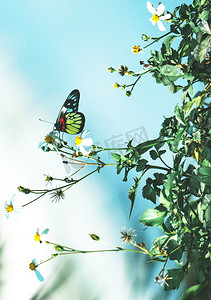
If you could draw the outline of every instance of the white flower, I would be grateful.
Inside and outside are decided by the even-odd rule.
[[[157,22],[157,24],[160,31],[166,31],[165,27],[164,26],[160,20],[166,20],[171,18],[171,14],[169,13],[165,15],[163,15],[165,10],[165,6],[163,4],[159,4],[157,10],[154,8],[152,4],[148,1],[147,2],[147,8],[152,15],[153,15],[152,18],[149,19],[154,26]]]
[[[58,146],[61,142],[60,138],[57,136],[57,132],[52,131],[51,133],[50,131],[50,133],[46,135],[45,139],[39,143],[38,148],[42,147],[43,146],[44,151],[47,151],[49,147],[51,151],[52,149],[52,148],[56,150],[58,149]]]
[[[89,151],[85,150],[84,146],[85,147],[91,147],[93,144],[93,140],[90,138],[85,138],[85,136],[89,133],[87,130],[85,131],[80,135],[82,136],[76,136],[76,141],[75,143],[79,149],[83,156],[87,156],[90,153],[91,149]],[[76,152],[77,156],[78,154],[78,149]]]
[[[13,215],[14,220],[18,221],[19,218],[18,215],[21,211],[23,209],[21,208],[14,207],[14,204],[15,194],[11,197],[10,201],[6,201],[4,205],[4,207],[6,211],[5,215],[7,219],[12,215]]]

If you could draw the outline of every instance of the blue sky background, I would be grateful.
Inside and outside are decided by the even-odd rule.
[[[49,124],[40,122],[39,118],[54,122],[61,107],[70,91],[76,88],[80,90],[81,97],[79,107],[86,117],[86,129],[90,130],[90,137],[104,147],[105,140],[117,135],[124,136],[126,132],[143,126],[150,140],[157,137],[164,116],[169,117],[173,112],[174,105],[179,102],[179,96],[170,94],[168,88],[157,84],[148,74],[141,79],[129,99],[121,89],[113,90],[113,82],[132,83],[133,79],[109,73],[107,67],[118,68],[120,64],[127,65],[130,70],[141,71],[139,61],[148,59],[149,51],[136,55],[130,51],[133,45],[144,45],[141,39],[142,32],[155,37],[160,35],[158,28],[149,22],[150,14],[147,10],[145,1],[132,0],[128,1],[119,0],[57,1],[11,1],[0,4],[0,89],[1,109],[0,113],[1,135],[1,181],[2,187],[1,200],[2,206],[15,193],[18,185],[36,188],[44,187],[44,174],[63,177],[65,173],[60,157],[55,154],[44,153],[37,147],[39,143],[52,128]],[[130,204],[127,194],[134,181],[122,182],[123,174],[117,175],[113,167],[102,170],[101,175],[94,175],[69,191],[65,201],[53,205],[47,197],[22,210],[18,224],[1,216],[2,237],[1,241],[6,246],[3,255],[3,274],[2,299],[16,299],[28,300],[36,290],[43,286],[28,269],[29,262],[36,256],[38,260],[48,258],[51,252],[45,245],[35,245],[33,238],[37,228],[43,229],[50,227],[49,240],[83,249],[106,248],[90,241],[89,232],[98,233],[106,242],[119,246],[123,245],[119,239],[119,232],[122,226],[136,229],[139,239],[149,245],[156,236],[156,230],[143,231],[143,227],[138,221],[139,215],[152,203],[142,198],[140,188],[132,217],[128,220]],[[73,299],[100,299],[104,300],[117,299],[164,299],[168,296],[164,293],[157,298],[162,289],[159,285],[154,284],[154,279],[161,268],[153,269],[146,262],[145,257],[122,254],[102,254],[79,257],[61,258],[43,265],[39,269],[45,278],[46,286],[51,286],[53,278],[57,276],[55,269],[64,266],[69,276],[67,284],[50,299],[62,299],[71,293]],[[17,193],[16,197],[19,207],[29,199]],[[173,1],[164,1],[167,10],[172,11],[174,7]],[[168,299],[178,299],[178,295],[169,292]],[[75,142],[72,136],[65,137],[71,143]],[[159,1],[153,1],[156,8]],[[184,1],[177,1],[177,6]],[[108,161],[112,162],[110,158],[105,156]]]

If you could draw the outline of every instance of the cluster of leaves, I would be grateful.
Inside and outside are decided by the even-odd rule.
[[[133,209],[135,200],[138,196],[138,187],[141,180],[148,170],[160,170],[146,179],[146,183],[142,189],[142,196],[155,204],[156,208],[149,208],[141,214],[139,221],[146,226],[158,227],[164,233],[155,240],[150,249],[152,255],[151,260],[163,260],[157,257],[162,255],[166,265],[166,257],[177,262],[177,268],[168,270],[168,282],[165,286],[165,290],[178,289],[181,282],[190,269],[194,272],[197,285],[186,292],[182,299],[188,298],[194,291],[198,293],[211,282],[211,140],[211,105],[209,100],[211,89],[210,75],[211,21],[210,16],[211,2],[204,0],[194,0],[191,5],[182,4],[181,6],[176,7],[172,15],[170,30],[163,42],[160,51],[151,51],[151,56],[147,62],[148,69],[157,82],[167,86],[172,93],[182,90],[182,103],[181,107],[177,104],[174,111],[174,115],[164,120],[158,139],[145,142],[133,147],[131,140],[127,145],[125,154],[112,153],[113,158],[117,164],[117,173],[124,171],[124,181],[127,181],[129,172],[134,170],[141,175],[134,178],[134,184],[129,191],[129,198],[131,202],[130,216]],[[193,86],[197,82],[201,82],[204,87],[194,95]],[[177,38],[181,38],[176,49],[172,48],[172,44]],[[165,161],[165,157],[169,159],[170,153],[173,158],[169,166]],[[142,156],[146,153],[150,154],[151,161]],[[179,85],[174,84],[178,79],[182,79]],[[146,41],[151,39],[144,35]]]
[[[151,51],[151,56],[148,61],[150,65],[149,69],[153,77],[155,77],[157,83],[161,83],[169,88],[169,89],[173,94],[182,89],[184,94],[183,97],[187,96],[188,92],[192,90],[192,85],[198,81],[202,82],[206,85],[208,83],[208,79],[211,74],[210,65],[211,31],[209,25],[209,21],[211,5],[210,1],[201,1],[197,0],[190,5],[183,4],[180,6],[176,7],[172,15],[172,23],[170,26],[170,33],[164,40],[162,44],[161,51]],[[184,87],[181,85],[176,85],[175,82],[179,79],[185,79],[187,83]],[[179,37],[179,44],[177,49],[172,48],[172,43]]]
[[[120,66],[118,73],[122,76],[127,75],[139,78],[132,84],[117,85],[116,87],[122,87],[123,90],[131,86],[131,90],[126,90],[126,95],[130,96],[135,85],[144,74],[150,72],[157,82],[167,86],[172,93],[175,93],[182,89],[183,93],[182,99],[189,97],[193,90],[193,85],[197,82],[202,82],[206,85],[209,81],[209,77],[211,76],[210,63],[211,36],[210,17],[211,4],[209,0],[194,0],[191,5],[183,4],[175,8],[171,20],[167,21],[171,23],[169,32],[159,37],[153,38],[145,34],[141,35],[144,42],[153,41],[142,47],[142,52],[148,47],[164,38],[160,51],[151,51],[151,55],[147,62],[140,61],[140,66],[141,64],[145,70],[141,72],[128,71],[128,66]],[[113,67],[108,69],[112,73],[116,71]],[[172,45],[174,41],[177,42],[175,50]],[[175,84],[180,79],[181,84]]]
[[[187,115],[190,106],[175,107],[175,115],[164,120],[158,140],[148,141],[133,147],[129,141],[128,148],[125,155],[114,153],[112,154],[113,158],[117,163],[117,174],[124,170],[124,181],[127,180],[129,171],[133,169],[141,173],[142,176],[134,178],[134,184],[129,191],[129,198],[131,202],[130,216],[132,211],[136,197],[139,184],[144,174],[151,169],[160,169],[153,176],[146,179],[146,183],[142,190],[142,196],[155,204],[159,202],[158,206],[153,209],[149,208],[141,215],[140,222],[147,226],[159,227],[165,235],[157,239],[153,244],[150,251],[155,257],[163,248],[169,255],[169,259],[180,261],[184,252],[187,256],[182,258],[187,261],[178,269],[174,270],[176,275],[177,271],[181,275],[178,279],[170,270],[169,277],[177,278],[170,281],[166,289],[171,289],[178,288],[181,281],[193,262],[196,263],[196,277],[200,276],[199,282],[204,284],[205,281],[209,282],[210,278],[211,265],[210,260],[211,250],[210,239],[211,217],[211,142],[210,138],[211,118],[211,110],[207,108],[203,109],[200,103],[197,108],[192,109]],[[163,158],[167,152],[165,148],[169,148],[173,155],[173,158],[171,167],[166,164]],[[152,161],[160,160],[163,166],[159,164],[155,165],[151,163],[143,157],[144,152],[149,152]]]

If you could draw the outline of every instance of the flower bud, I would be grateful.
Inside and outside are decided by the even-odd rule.
[[[21,187],[23,186],[18,186],[17,188],[19,191],[24,193],[27,194],[31,193],[31,190],[27,188]]]
[[[89,234],[92,239],[96,241],[99,241],[100,239],[100,237],[98,235],[94,234]]]
[[[111,73],[115,72],[116,70],[114,68],[110,67],[106,69]]]
[[[120,87],[120,85],[119,84],[115,82],[113,85],[114,88],[116,89]]]

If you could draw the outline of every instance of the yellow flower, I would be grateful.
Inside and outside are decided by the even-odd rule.
[[[39,228],[38,228],[34,238],[34,240],[39,242],[42,243],[41,239],[41,235],[46,234],[50,231],[49,230],[47,227],[40,235],[39,232]]]
[[[132,48],[132,52],[136,54],[139,52],[140,52],[140,46],[133,46]]]
[[[115,82],[113,85],[113,86],[116,90],[120,85],[119,84]]]

